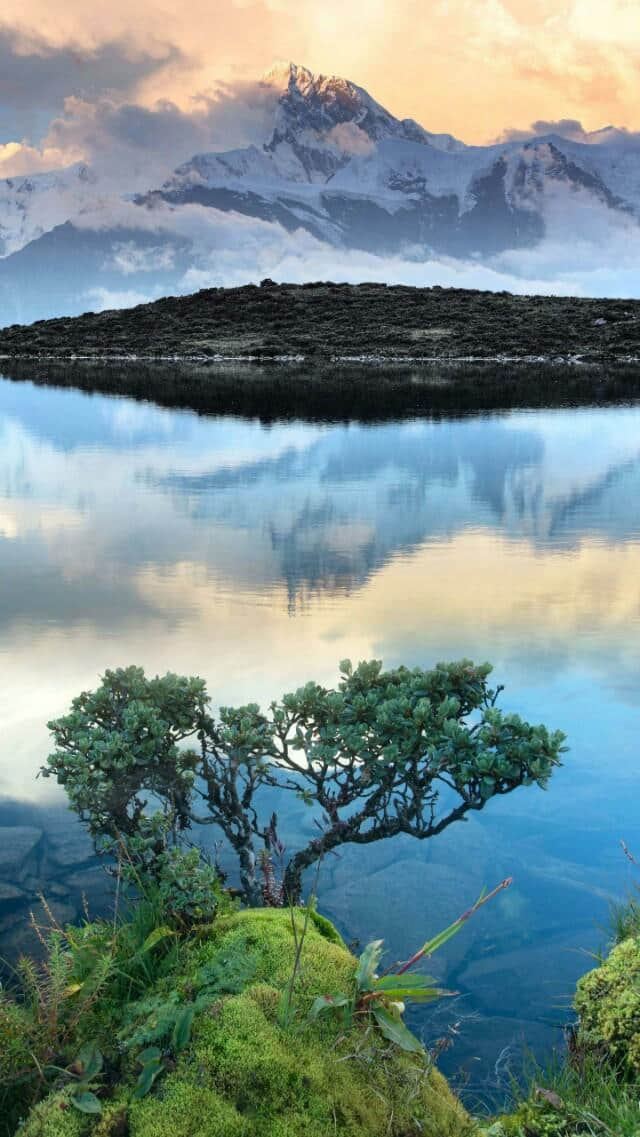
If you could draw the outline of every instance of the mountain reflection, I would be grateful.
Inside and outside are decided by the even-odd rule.
[[[172,473],[152,476],[153,483],[172,492],[178,511],[187,511],[192,520],[253,530],[259,543],[268,536],[292,603],[299,591],[350,589],[362,584],[381,566],[398,554],[407,555],[427,541],[447,539],[472,527],[501,531],[512,539],[529,538],[542,545],[574,545],[589,534],[618,536],[621,527],[616,522],[616,487],[621,479],[640,478],[640,446],[631,435],[613,455],[607,437],[573,476],[561,452],[549,463],[543,422],[538,429],[527,426],[527,417],[501,420],[484,419],[374,427],[335,427],[304,447],[287,449],[277,456],[193,474]],[[629,536],[627,494],[623,495],[624,533]],[[640,507],[635,508],[634,529],[640,527]]]
[[[489,657],[519,676],[547,676],[580,665],[631,692],[640,654],[637,638],[640,516],[640,407],[522,412],[439,420],[424,418],[377,424],[298,422],[264,425],[252,419],[201,416],[120,398],[0,381],[0,665],[6,674],[0,704],[17,763],[10,774],[29,780],[47,741],[43,723],[104,668],[136,660],[155,672],[167,668],[204,674],[213,684],[216,702],[265,699],[311,675],[332,682],[336,661],[346,655],[421,662],[463,655]],[[28,693],[35,681],[42,698],[37,714]]]
[[[76,892],[101,888],[84,846],[61,809],[61,789],[33,777],[49,750],[46,721],[58,715],[107,668],[137,662],[153,674],[171,670],[205,677],[214,705],[268,700],[310,678],[334,684],[337,661],[345,657],[422,665],[463,656],[494,661],[497,681],[507,683],[504,707],[567,732],[571,749],[546,794],[530,788],[490,804],[486,812],[430,842],[394,841],[350,849],[323,867],[320,904],[352,940],[382,936],[393,954],[450,922],[481,888],[508,874],[516,877],[508,901],[446,949],[446,983],[462,992],[463,1031],[450,1060],[484,1077],[522,1036],[541,1053],[550,1045],[552,1022],[601,939],[609,901],[625,890],[618,840],[637,825],[640,641],[640,406],[537,411],[378,423],[293,421],[266,426],[252,418],[206,416],[125,399],[0,380],[0,712],[4,744],[0,759],[0,826],[19,823],[46,829],[47,849],[65,844]],[[300,818],[280,816],[286,843],[293,847]]]
[[[482,530],[547,548],[573,548],[589,536],[619,542],[640,531],[640,412],[637,408],[523,413],[465,419],[360,425],[289,425],[270,427],[232,418],[204,418],[120,399],[0,382],[0,562],[5,583],[0,604],[2,626],[27,618],[65,624],[84,619],[110,627],[154,614],[154,603],[142,594],[135,577],[141,571],[171,572],[188,560],[231,589],[261,593],[283,584],[290,610],[314,596],[350,593],[397,556],[409,556],[423,544],[446,541],[469,530]]]

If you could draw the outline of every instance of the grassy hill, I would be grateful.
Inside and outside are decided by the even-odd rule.
[[[267,280],[260,285],[207,289],[188,296],[167,298],[132,308],[43,321],[27,326],[14,325],[0,330],[0,355],[14,357],[103,358],[133,355],[148,358],[175,356],[198,358],[250,356],[264,359],[295,354],[321,362],[344,356],[371,356],[390,359],[482,360],[505,356],[510,359],[574,359],[601,364],[640,359],[640,301],[537,297],[454,289],[322,283],[278,286]]]

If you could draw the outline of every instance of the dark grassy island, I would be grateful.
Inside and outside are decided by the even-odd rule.
[[[29,326],[14,325],[0,330],[0,357],[106,358],[132,355],[145,358],[176,356],[187,358],[246,357],[265,359],[298,355],[322,362],[353,357],[384,360],[461,361],[477,360],[570,361],[598,364],[634,362],[640,359],[640,301],[524,296],[457,289],[323,283],[292,285],[263,281],[261,285],[207,289],[185,297],[170,297],[132,308],[36,322]]]

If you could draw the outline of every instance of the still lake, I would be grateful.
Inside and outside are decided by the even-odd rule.
[[[514,875],[514,886],[446,946],[433,969],[461,995],[433,1011],[414,1013],[409,1022],[430,1042],[448,1032],[455,1044],[442,1060],[447,1072],[462,1071],[473,1091],[501,1094],[526,1045],[542,1056],[560,1039],[576,980],[605,942],[609,904],[623,897],[633,878],[618,841],[640,848],[637,802],[640,755],[640,406],[567,408],[380,422],[275,422],[162,408],[149,403],[1,379],[0,384],[0,707],[0,937],[14,950],[23,942],[24,918],[39,887],[45,888],[62,920],[72,918],[83,890],[96,911],[107,903],[104,880],[53,782],[34,779],[48,751],[46,720],[65,711],[73,695],[94,685],[103,669],[136,662],[153,673],[171,670],[205,676],[214,704],[266,701],[310,678],[332,685],[343,657],[422,665],[463,656],[494,662],[496,681],[506,683],[500,706],[567,732],[570,751],[547,792],[523,788],[429,843],[403,839],[345,852],[324,866],[319,901],[349,941],[384,937],[394,957],[405,957],[505,874]],[[308,820],[292,807],[281,822],[290,847]]]

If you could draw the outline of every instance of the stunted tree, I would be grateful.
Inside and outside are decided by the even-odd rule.
[[[349,660],[341,664],[342,679],[337,690],[327,690],[312,682],[272,707],[276,745],[273,754],[281,771],[287,772],[280,784],[296,792],[303,784],[307,801],[317,803],[323,811],[323,830],[292,858],[286,870],[286,892],[299,895],[303,870],[342,844],[367,844],[404,833],[421,839],[433,837],[470,812],[481,810],[491,798],[535,782],[544,788],[563,748],[564,734],[528,724],[515,714],[505,715],[494,705],[502,688],[491,689],[487,682],[492,667],[464,661],[438,665],[432,670],[400,668],[384,672],[379,661],[363,663],[353,670]]]
[[[265,715],[255,704],[211,714],[203,680],[170,675],[148,681],[139,667],[106,673],[98,691],[77,696],[70,714],[49,724],[57,746],[43,773],[56,775],[100,848],[125,838],[131,853],[151,871],[160,836],[178,843],[192,824],[218,824],[238,856],[242,888],[248,904],[261,902],[256,867],[256,850],[270,850],[275,839],[277,819],[262,817],[258,789],[268,785],[320,809],[317,835],[291,857],[285,872],[285,895],[294,902],[300,898],[304,870],[344,844],[366,844],[403,833],[422,839],[435,836],[470,812],[482,809],[491,798],[534,783],[544,787],[563,751],[564,735],[502,713],[495,705],[501,688],[489,688],[490,666],[463,661],[426,669],[401,667],[385,672],[378,661],[341,665],[341,679],[336,690],[311,683],[273,703]]]
[[[40,773],[45,777],[55,774],[59,783],[65,787],[71,806],[87,826],[99,852],[110,852],[121,839],[132,843],[133,849],[147,847],[150,858],[159,850],[160,830],[168,828],[174,836],[189,826],[198,755],[181,744],[195,740],[199,750],[208,702],[204,680],[173,675],[147,679],[141,667],[107,670],[96,692],[83,692],[72,700],[70,713],[48,724],[57,746]]]
[[[238,856],[242,889],[249,903],[260,903],[260,890],[256,880],[255,840],[267,841],[267,827],[261,828],[253,799],[258,785],[269,780],[270,724],[255,705],[237,710],[222,708],[216,721],[211,716],[204,680],[171,674],[148,680],[140,667],[107,670],[96,692],[84,692],[73,699],[70,713],[48,724],[56,746],[40,773],[46,777],[54,774],[67,793],[71,805],[88,828],[98,852],[115,855],[124,843],[128,858],[138,870],[152,874],[168,845],[179,845],[192,824],[218,824]]]

